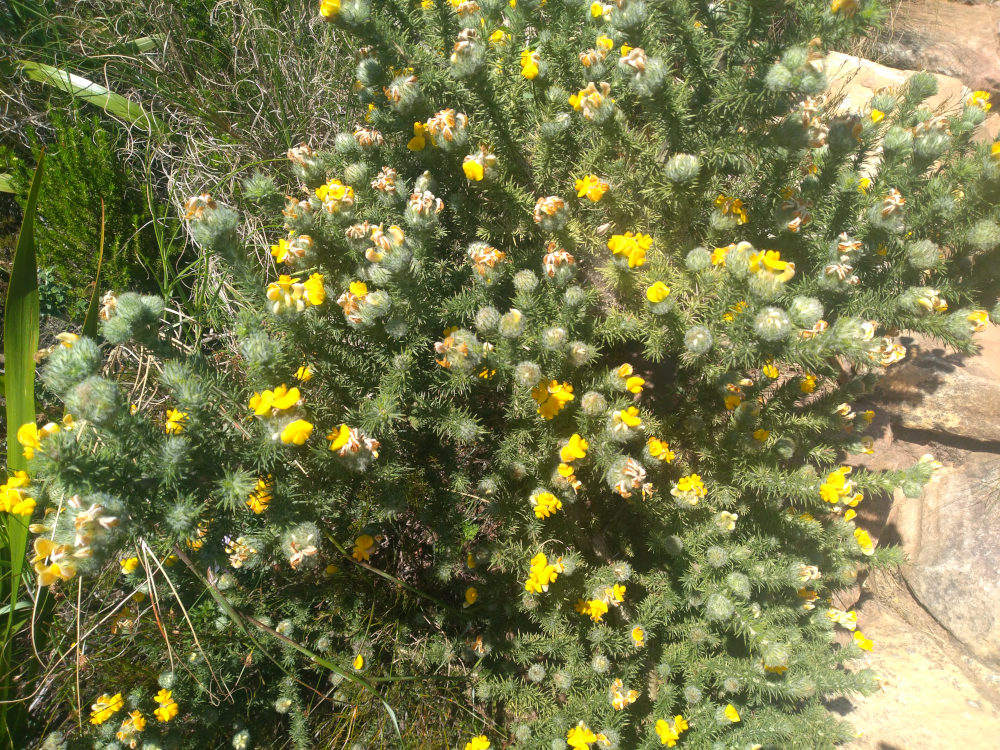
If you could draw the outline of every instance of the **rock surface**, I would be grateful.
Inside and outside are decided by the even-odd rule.
[[[891,368],[876,392],[895,425],[910,429],[930,431],[954,437],[997,444],[994,448],[1000,449],[1000,327],[991,326],[975,338],[982,348],[978,355],[969,357],[947,352],[939,345],[920,337],[902,341],[910,351],[907,360]]]
[[[929,613],[984,663],[1000,669],[1000,543],[1000,456],[988,453],[969,452],[963,462],[942,468],[930,482],[919,500],[904,498],[895,506],[889,519],[909,557],[909,564],[903,567],[902,574],[916,598]]]
[[[996,95],[1000,94],[1000,7],[983,2],[966,4],[944,0],[906,0],[894,12],[886,30],[876,42],[877,56],[890,65],[916,70],[925,69],[929,71],[959,78],[972,88],[989,91]]]
[[[824,60],[826,73],[830,82],[829,91],[832,96],[842,98],[842,108],[849,111],[863,111],[870,98],[877,92],[884,89],[896,89],[902,86],[915,71],[898,69],[863,58],[831,51]],[[972,90],[962,80],[948,75],[935,74],[938,84],[938,92],[927,100],[928,106],[934,110],[953,111],[959,108]],[[1000,104],[977,131],[975,139],[992,142],[1000,135]],[[1000,67],[1000,58],[995,62]]]
[[[867,583],[868,599],[859,607],[859,618],[866,636],[874,640],[874,648],[859,665],[874,669],[880,687],[874,694],[837,701],[833,706],[857,729],[857,739],[846,746],[850,750],[948,750],[955,747],[964,750],[996,750],[1000,736],[1000,711],[996,702],[1000,676],[969,660],[944,632],[909,597],[904,586],[891,577],[880,576],[876,581]]]

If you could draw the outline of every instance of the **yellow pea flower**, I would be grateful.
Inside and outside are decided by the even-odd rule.
[[[307,421],[302,419],[296,419],[290,423],[281,431],[280,436],[282,443],[300,446],[304,444],[310,436],[313,429],[313,425]]]
[[[671,291],[669,287],[665,285],[662,281],[656,281],[646,289],[646,297],[649,302],[654,304],[658,304],[668,297]]]

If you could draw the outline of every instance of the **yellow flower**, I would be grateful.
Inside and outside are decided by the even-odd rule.
[[[638,690],[625,690],[621,678],[614,680],[609,691],[612,705],[617,710],[623,710],[629,705],[635,702],[639,696]]]
[[[657,304],[661,302],[668,297],[671,291],[662,281],[657,281],[646,289],[646,298],[650,303]]]
[[[484,169],[483,165],[471,157],[466,157],[466,158],[462,165],[464,174],[469,181],[482,181],[484,176]]]
[[[474,587],[469,586],[466,590],[464,596],[464,602],[463,607],[469,607],[475,604],[478,598],[478,590]]]
[[[302,364],[297,370],[294,377],[301,382],[305,383],[312,379],[313,373],[310,365],[306,364]]]
[[[859,178],[858,185],[858,191],[863,193],[867,192],[871,185],[871,179],[867,177]]]
[[[536,495],[532,495],[530,499],[531,503],[535,510],[535,518],[547,518],[557,511],[562,509],[562,501],[550,492],[540,492]]]
[[[587,197],[591,202],[596,202],[600,200],[609,188],[609,184],[593,174],[588,174],[574,182],[578,197]]]
[[[124,702],[123,697],[121,693],[116,693],[113,697],[103,693],[91,706],[92,712],[90,719],[90,723],[97,725],[101,724],[124,707]]]
[[[346,445],[352,436],[350,428],[345,424],[341,424],[339,428],[335,431],[326,436],[330,442],[329,449],[334,452],[338,451]]]
[[[650,454],[657,459],[667,463],[671,462],[675,457],[675,453],[671,450],[667,441],[663,441],[654,436],[650,436],[647,441],[647,448]]]
[[[316,196],[323,202],[324,207],[328,212],[335,213],[354,204],[354,191],[352,187],[344,184],[339,180],[335,179],[331,179],[326,183],[318,187],[315,191]]]
[[[539,72],[540,57],[538,52],[526,49],[521,52],[520,60],[521,66],[521,75],[528,80],[533,80],[538,76]]]
[[[737,220],[737,224],[742,225],[747,223],[748,219],[748,214],[741,199],[720,194],[715,200],[714,204],[723,215],[733,215]]]
[[[1000,140],[992,144],[990,148],[990,157],[996,161],[1000,161]]]
[[[352,557],[359,562],[369,560],[372,554],[372,549],[374,545],[374,540],[372,536],[368,534],[362,534],[356,538],[352,553]]]
[[[724,711],[724,715],[730,722],[735,723],[740,722],[741,718],[736,708],[730,703],[726,707]]]
[[[259,515],[267,509],[272,499],[271,486],[269,482],[258,477],[254,490],[250,494],[246,502],[247,507],[254,513]]]
[[[281,384],[272,391],[268,390],[253,394],[248,402],[248,407],[258,416],[270,415],[293,407],[301,402],[301,393],[297,387],[287,388],[286,384]]]
[[[734,410],[738,406],[742,403],[742,397],[738,394],[729,394],[725,396],[724,401],[725,408],[730,411]]]
[[[617,603],[622,603],[624,599],[626,588],[623,584],[615,584],[604,591],[607,597]]]
[[[683,492],[692,492],[703,498],[705,494],[705,487],[698,473],[679,478],[677,485],[679,490]]]
[[[601,599],[592,599],[587,601],[579,600],[576,606],[577,611],[590,617],[593,622],[597,623],[602,621],[604,615],[608,612],[609,608],[608,603]]]
[[[490,43],[496,46],[506,45],[510,38],[510,34],[502,29],[498,29],[492,33],[489,38]]]
[[[574,433],[570,438],[567,444],[560,449],[559,455],[562,462],[566,463],[570,463],[576,460],[585,458],[590,444],[578,434]]]
[[[167,410],[166,421],[164,427],[166,433],[173,435],[179,434],[183,431],[188,418],[188,414],[174,409]]]
[[[122,723],[116,734],[117,739],[123,742],[131,740],[135,734],[140,733],[145,729],[147,722],[141,713],[137,710],[131,712],[128,716]]]
[[[341,0],[321,0],[320,7],[320,14],[325,18],[332,18],[339,14],[341,6]]]
[[[650,236],[639,233],[635,234],[629,231],[624,234],[613,235],[607,242],[607,246],[613,254],[627,259],[629,269],[644,265],[646,258],[646,253],[651,246],[652,240]]]
[[[548,381],[542,380],[534,388],[531,395],[538,405],[537,412],[549,421],[561,411],[565,404],[574,399],[572,385],[566,382],[561,383],[555,380]]]
[[[429,137],[425,124],[422,122],[414,122],[413,127],[413,136],[407,144],[407,148],[412,151],[419,151],[424,149],[426,145],[427,137]]]
[[[163,722],[168,722],[178,714],[179,710],[177,703],[171,698],[171,690],[161,689],[153,699],[159,704],[158,708],[154,710],[154,714],[158,721]]]
[[[616,426],[621,425],[630,428],[638,427],[643,423],[636,407],[632,406],[626,409],[613,412],[612,419]]]
[[[643,647],[645,644],[645,630],[640,626],[636,626],[632,628],[630,635],[633,642],[636,647]]]
[[[989,321],[987,310],[975,310],[968,314],[966,319],[971,324],[973,332],[978,332],[984,330]]]
[[[873,123],[877,123],[881,121],[885,117],[885,113],[877,109],[873,109],[870,114],[870,118]]]
[[[685,719],[681,715],[676,715],[672,723],[660,718],[656,723],[654,728],[656,733],[660,739],[662,745],[673,747],[679,738],[681,733],[688,729],[688,725]]]
[[[642,378],[638,376],[633,376],[626,379],[626,389],[633,394],[640,394],[646,381]]]
[[[589,750],[591,743],[598,741],[598,735],[593,732],[582,720],[575,726],[568,730],[566,738],[566,742],[572,750]]]
[[[795,270],[794,263],[781,260],[779,251],[768,250],[751,254],[749,264],[751,272],[774,278],[782,282],[788,281],[794,276]]]
[[[479,735],[472,738],[465,745],[464,750],[490,750],[491,744],[487,737],[484,735]]]
[[[59,426],[50,422],[40,429],[33,423],[26,423],[19,428],[17,434],[17,440],[23,449],[23,454],[25,458],[30,460],[41,447],[42,438],[55,433],[59,431]]]
[[[855,630],[852,636],[854,642],[861,650],[870,651],[873,649],[873,641],[863,635],[861,631]]]
[[[863,498],[862,494],[857,492],[853,482],[846,478],[852,471],[851,467],[843,466],[829,473],[820,488],[820,496],[826,502],[833,504],[842,503],[851,507],[856,506]]]
[[[15,471],[14,475],[8,478],[7,482],[0,486],[0,511],[18,515],[29,516],[33,513],[36,506],[35,499],[27,495],[25,488],[28,483],[28,477],[25,471]]]
[[[281,431],[280,436],[282,443],[300,446],[304,444],[310,436],[313,429],[313,425],[307,421],[302,419],[296,419],[290,423]]]
[[[810,394],[815,391],[817,380],[816,376],[811,374],[807,374],[800,380],[799,385],[800,391],[805,394]]]
[[[861,549],[862,553],[870,557],[874,552],[874,543],[867,531],[860,528],[854,529],[854,535],[857,543]]]
[[[303,293],[305,301],[314,306],[319,306],[325,301],[326,295],[325,288],[323,284],[323,275],[319,273],[312,273],[303,285]]]
[[[276,262],[281,262],[285,260],[289,253],[290,246],[288,240],[284,238],[280,238],[277,244],[271,246],[270,251]]]
[[[531,559],[528,578],[525,583],[525,590],[531,593],[547,592],[550,583],[554,582],[559,574],[565,570],[561,556],[551,565],[545,554],[540,552]]]
[[[139,558],[134,556],[120,560],[120,566],[123,574],[131,574],[139,567]]]
[[[582,113],[585,119],[592,120],[597,116],[598,112],[604,108],[607,103],[611,102],[610,95],[610,85],[606,82],[602,82],[598,85],[591,81],[584,89],[580,89],[577,93],[569,96],[568,101],[575,111]]]
[[[79,340],[80,336],[76,334],[68,332],[62,332],[56,335],[56,337],[62,347],[71,348]]]
[[[363,669],[365,661],[363,655],[357,654],[352,663],[352,667],[357,671],[359,671]]]
[[[767,377],[771,379],[776,379],[779,375],[779,371],[777,367],[771,363],[767,363],[762,369],[762,373]]]
[[[985,91],[980,90],[972,92],[966,100],[966,104],[971,107],[977,107],[987,112],[991,109],[990,94]]]
[[[770,435],[770,431],[762,428],[754,431],[753,434],[754,439],[760,442],[764,442],[768,439]]]
[[[735,247],[735,245],[731,245],[727,246],[714,248],[711,254],[711,262],[713,266],[725,266],[725,258],[729,251]]]
[[[854,15],[857,11],[859,7],[859,0],[832,0],[830,6],[831,12],[836,14],[838,13],[849,17]]]

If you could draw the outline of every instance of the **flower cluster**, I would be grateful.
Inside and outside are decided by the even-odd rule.
[[[541,551],[531,559],[529,574],[524,585],[525,591],[536,594],[548,591],[550,584],[555,581],[559,574],[566,570],[561,557],[557,558],[554,563],[549,563],[547,556]]]

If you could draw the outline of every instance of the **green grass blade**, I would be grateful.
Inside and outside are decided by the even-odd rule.
[[[111,91],[97,83],[69,72],[43,63],[25,60],[17,61],[29,79],[60,89],[103,109],[110,114],[119,118],[145,127],[151,132],[164,130],[162,124],[155,116],[148,112],[139,104]]]
[[[100,298],[100,276],[103,260],[105,237],[105,208],[103,198],[101,204],[101,224],[98,259],[93,291],[91,297],[85,317],[82,331],[85,336],[96,339],[97,329],[98,309]]]
[[[10,193],[14,193],[13,175],[8,173],[0,174],[0,192]]]
[[[39,302],[34,224],[45,155],[43,148],[29,191],[14,256],[9,286],[5,302],[3,327],[4,339],[6,419],[7,423],[7,465],[10,470],[27,469],[27,464],[16,437],[19,426],[35,420],[34,384],[36,355],[39,333]],[[10,743],[14,740],[7,701],[12,695],[13,637],[15,630],[15,614],[24,563],[28,532],[26,519],[4,512],[3,521],[5,529],[6,544],[2,552],[9,569],[3,580],[5,597],[10,602],[0,650],[0,701],[0,731]]]
[[[133,40],[130,43],[136,51],[141,53],[150,51],[159,47],[163,44],[165,37],[163,34],[155,34],[155,35],[140,37]]]

